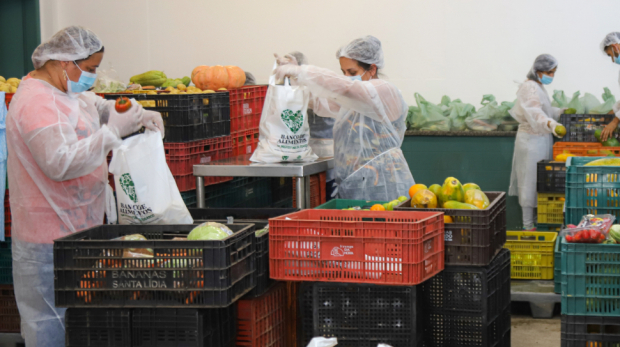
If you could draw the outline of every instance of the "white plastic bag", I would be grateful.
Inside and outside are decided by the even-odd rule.
[[[254,162],[263,162],[267,163],[284,162],[315,161],[318,157],[313,152],[309,145],[310,133],[307,111],[309,99],[309,93],[304,86],[291,86],[288,78],[284,80],[284,85],[276,85],[275,75],[271,75],[269,81],[269,86],[266,96],[259,127],[259,143],[250,160]]]
[[[175,181],[167,165],[162,140],[160,133],[147,130],[144,134],[135,135],[124,140],[122,146],[113,151],[113,157],[108,170],[114,175],[117,198],[118,216],[119,224],[192,224],[193,220],[182,199]]]
[[[337,345],[337,338],[314,337],[310,342],[307,347],[333,347]]]

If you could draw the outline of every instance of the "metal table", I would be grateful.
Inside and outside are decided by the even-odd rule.
[[[196,177],[197,197],[197,208],[204,208],[205,197],[204,180],[204,176],[213,177],[223,176],[242,177],[291,177],[296,178],[296,183],[297,187],[304,187],[304,189],[296,189],[296,197],[300,209],[310,208],[310,183],[308,177],[312,175],[326,171],[333,168],[334,164],[334,158],[320,158],[313,162],[291,163],[254,163],[249,160],[251,154],[243,155],[219,160],[204,164],[194,165],[193,169],[193,173]]]

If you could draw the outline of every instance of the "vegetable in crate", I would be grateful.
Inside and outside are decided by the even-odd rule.
[[[233,66],[223,66],[219,65],[213,66],[208,66],[202,65],[197,67],[192,71],[191,78],[192,82],[199,88],[203,90],[219,90],[222,88],[232,89],[242,87],[245,82],[245,73],[239,67]]]
[[[115,110],[119,113],[123,113],[130,109],[132,105],[132,104],[129,98],[125,97],[119,97],[116,101],[115,106]]]
[[[620,166],[620,158],[604,158],[602,159],[598,159],[588,163],[583,166]]]
[[[562,234],[565,238],[567,243],[603,243],[606,239],[605,235],[600,228],[596,227],[589,227],[584,228],[576,228],[566,229],[562,231]]]
[[[139,84],[143,86],[152,86],[159,87],[167,81],[167,77],[162,71],[152,70],[147,72],[134,76],[130,78],[130,82]]]
[[[194,228],[190,233],[187,238],[189,240],[220,240],[232,235],[233,233],[228,227],[222,224],[213,222],[206,222]]]

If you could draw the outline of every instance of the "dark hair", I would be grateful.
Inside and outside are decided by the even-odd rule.
[[[359,61],[356,60],[357,64],[363,69],[366,71],[369,71],[372,66],[372,64],[370,64]],[[377,66],[376,71],[376,76],[379,76],[380,74],[379,68]]]
[[[93,55],[96,53],[104,53],[104,46],[102,46],[100,50],[92,54],[89,57],[82,59],[77,60],[74,62],[79,63],[88,59]]]

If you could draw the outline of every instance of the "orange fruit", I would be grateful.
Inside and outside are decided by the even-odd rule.
[[[409,195],[411,198],[419,191],[423,189],[429,189],[423,184],[416,184],[412,186],[411,186],[409,190]]]
[[[386,210],[384,206],[380,204],[376,204],[374,205],[369,209],[372,211],[384,211]]]
[[[448,216],[449,215],[444,215],[444,223],[453,223],[453,221],[452,217]]]

